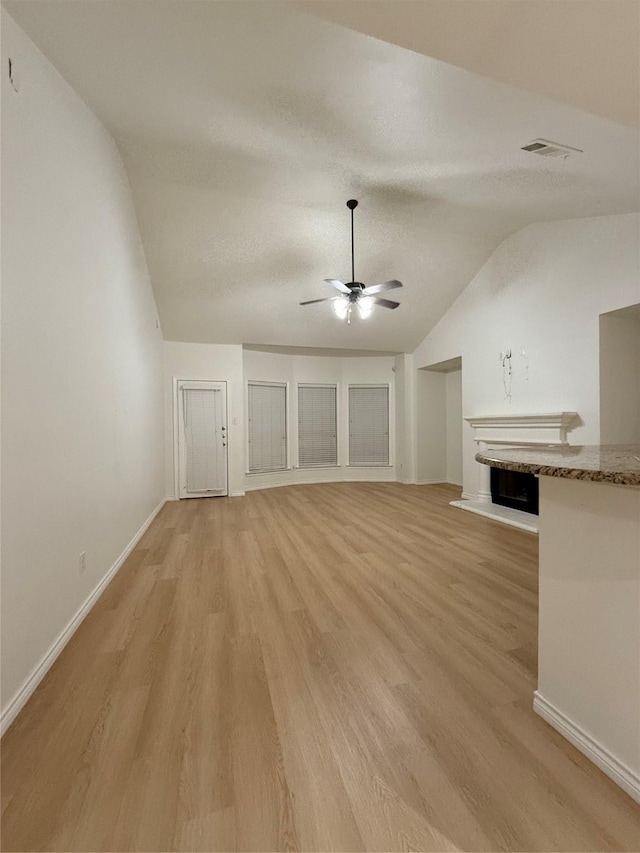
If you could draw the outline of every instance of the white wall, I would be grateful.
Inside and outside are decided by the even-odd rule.
[[[283,382],[289,383],[289,460],[290,470],[265,474],[245,474],[245,490],[249,490],[293,483],[344,480],[396,480],[395,463],[387,467],[348,468],[348,384],[353,383],[390,384],[390,460],[394,463],[395,433],[394,357],[370,357],[350,358],[294,356],[246,350],[244,354],[244,380]],[[338,466],[333,468],[297,469],[297,430],[296,385],[301,382],[338,384]],[[245,449],[245,472],[247,467]]]
[[[462,426],[463,422],[462,399],[462,369],[447,372],[445,380],[446,414],[446,476],[447,482],[458,485],[462,485]]]
[[[405,353],[397,356],[394,361],[395,407],[395,463],[398,481],[406,483],[414,482],[417,433],[417,415],[416,411],[417,381],[413,365],[413,356]]]
[[[174,342],[165,341],[163,345],[165,458],[165,488],[167,499],[177,498],[178,492],[175,480],[174,387],[175,380],[202,380],[223,381],[227,383],[227,408],[229,483],[229,494],[242,493],[244,486],[244,403],[242,347],[238,345],[221,345]]]
[[[573,444],[599,442],[599,314],[639,302],[638,214],[531,224],[503,242],[450,309],[413,354],[416,369],[462,356],[464,415],[539,412],[576,410],[583,423],[568,436]],[[478,472],[471,428],[463,426],[463,481],[465,494],[477,494]],[[499,353],[509,347],[513,352],[511,399],[506,399]]]
[[[399,480],[406,482],[411,480],[412,467],[407,470],[407,450],[412,449],[407,430],[409,421],[407,409],[407,403],[414,398],[411,388],[407,388],[407,383],[411,382],[413,375],[412,362],[408,369],[404,358],[412,359],[411,356],[398,355],[394,360],[395,400],[395,434],[396,438],[395,457],[395,462]]]
[[[638,712],[640,705],[640,533],[640,488],[541,476],[540,481],[539,636],[538,688],[534,707],[630,793],[640,800],[640,730]]]
[[[447,477],[446,446],[446,373],[418,369],[416,390],[417,396],[417,430],[416,443],[417,447],[416,464],[416,481],[421,484],[445,482]]]
[[[161,335],[126,175],[113,140],[100,123],[3,10],[2,15],[2,280],[2,464],[2,711],[16,707],[27,679],[163,498]],[[6,74],[8,56],[12,59],[20,87],[15,93]],[[86,571],[79,575],[79,554],[86,551]]]
[[[625,312],[600,316],[600,427],[602,443],[615,444],[640,444],[640,313],[637,309],[634,316],[624,316]]]

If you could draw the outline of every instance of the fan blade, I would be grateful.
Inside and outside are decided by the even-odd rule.
[[[385,291],[401,287],[403,286],[401,282],[397,280],[391,280],[380,284],[366,288],[362,291],[364,295],[369,296]]]
[[[325,298],[310,300],[299,303],[301,305],[305,305],[323,302],[326,301],[335,301],[333,300],[338,299],[341,297],[329,297]]]
[[[330,284],[338,290],[346,294],[350,294],[352,290],[340,281],[335,279],[325,279],[324,281]]]
[[[399,307],[400,303],[393,301],[377,297],[372,297],[374,303],[381,306],[386,308],[393,309]]]

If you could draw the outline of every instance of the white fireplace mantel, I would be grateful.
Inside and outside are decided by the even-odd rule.
[[[580,422],[578,413],[570,411],[561,412],[465,416],[464,418],[474,430],[474,440],[481,450],[490,449],[495,446],[568,445],[567,433]],[[521,511],[492,504],[490,484],[490,466],[478,464],[478,482],[476,494],[464,494],[462,500],[450,502],[453,505],[510,525],[537,532],[537,518]]]
[[[579,420],[576,412],[563,411],[551,413],[538,413],[468,416],[464,418],[474,430],[474,440],[478,443],[508,445],[567,445],[567,433]]]

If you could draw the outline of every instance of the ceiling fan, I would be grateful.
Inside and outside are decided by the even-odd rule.
[[[328,301],[333,302],[333,308],[336,315],[339,319],[346,319],[349,325],[352,311],[355,305],[362,320],[370,315],[375,304],[385,308],[394,309],[401,303],[376,296],[376,294],[389,290],[402,287],[402,283],[396,279],[366,288],[363,283],[355,281],[354,262],[354,210],[359,202],[353,198],[346,203],[351,212],[351,255],[352,281],[346,284],[336,279],[323,280],[341,292],[340,296],[329,297],[301,302],[300,305],[305,305]]]

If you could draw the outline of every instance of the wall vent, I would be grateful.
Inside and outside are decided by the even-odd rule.
[[[522,147],[521,150],[533,153],[544,157],[566,159],[571,153],[583,153],[584,150],[564,145],[547,140],[539,138]]]

